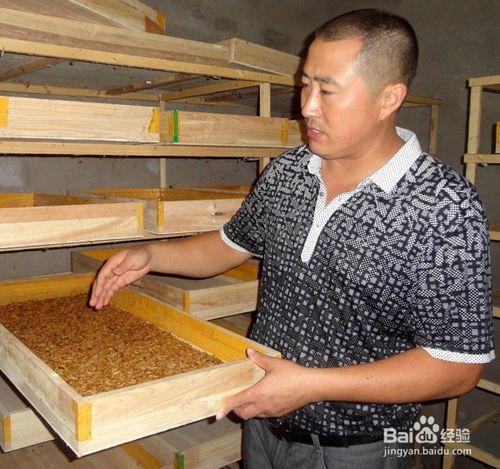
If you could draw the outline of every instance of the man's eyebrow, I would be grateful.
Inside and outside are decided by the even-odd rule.
[[[333,78],[328,76],[322,75],[317,75],[312,78],[313,80],[333,86],[340,87],[340,84]],[[308,79],[312,79],[311,78],[306,72],[302,72],[302,76]]]

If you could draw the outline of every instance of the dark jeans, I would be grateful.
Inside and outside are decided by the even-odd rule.
[[[265,420],[259,419],[254,419],[244,422],[242,452],[244,469],[382,469],[406,469],[411,468],[411,456],[385,455],[386,448],[399,449],[410,449],[411,445],[389,444],[382,441],[345,447],[323,447],[319,445],[317,439],[313,437],[316,441],[314,445],[310,445],[299,443],[289,443],[277,437],[271,433]]]

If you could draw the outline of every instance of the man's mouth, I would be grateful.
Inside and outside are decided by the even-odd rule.
[[[317,128],[313,126],[308,125],[306,126],[307,130],[307,135],[309,139],[317,140],[318,139],[323,135],[324,135],[322,131]]]

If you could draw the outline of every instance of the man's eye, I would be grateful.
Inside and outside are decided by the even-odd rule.
[[[322,95],[329,95],[333,93],[332,91],[321,89],[320,91]]]

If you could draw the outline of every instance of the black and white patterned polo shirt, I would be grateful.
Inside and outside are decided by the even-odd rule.
[[[281,352],[285,358],[307,367],[339,367],[375,361],[418,347],[423,348],[435,358],[451,361],[478,363],[488,362],[494,357],[492,335],[491,280],[487,223],[482,205],[472,185],[444,163],[423,152],[414,133],[398,128],[398,134],[407,142],[384,166],[360,183],[353,191],[339,195],[326,205],[326,187],[321,178],[321,159],[304,146],[288,151],[269,165],[240,209],[221,231],[221,237],[230,247],[262,257],[262,273],[258,312],[251,338]],[[421,407],[416,404],[390,405],[343,402],[321,402],[308,405],[272,422],[288,430],[327,435],[383,434],[383,428],[407,429],[418,417]]]

